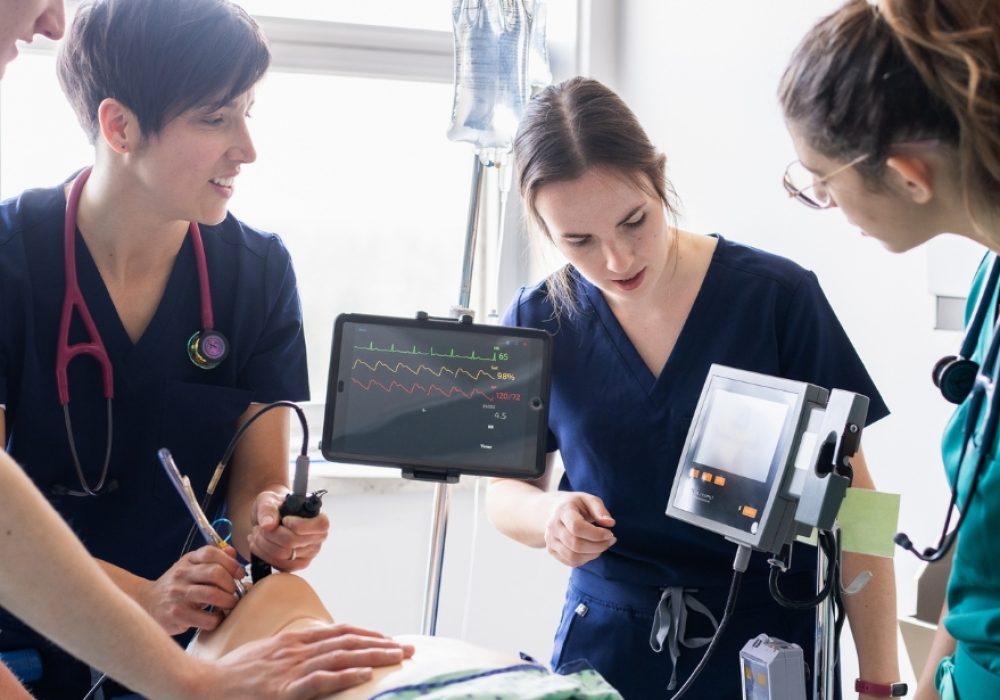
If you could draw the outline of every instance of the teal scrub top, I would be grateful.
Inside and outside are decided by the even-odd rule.
[[[947,594],[949,611],[945,621],[946,628],[966,654],[980,666],[993,674],[1000,683],[1000,458],[997,441],[985,446],[980,444],[980,436],[987,413],[988,401],[984,403],[972,441],[968,446],[959,475],[959,463],[965,436],[964,429],[969,403],[968,399],[959,406],[946,429],[943,439],[943,458],[950,485],[957,482],[958,506],[968,511],[957,542]],[[997,290],[983,290],[995,255],[986,256],[974,279],[966,312],[966,324],[971,319],[979,298],[985,293],[991,293],[989,310],[979,338],[973,359],[981,361],[993,336],[997,310]],[[968,498],[976,463],[983,449],[990,450],[971,503]],[[960,687],[964,697],[979,697],[972,688]]]

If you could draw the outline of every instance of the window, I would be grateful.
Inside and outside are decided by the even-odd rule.
[[[293,255],[306,322],[313,399],[323,400],[334,316],[342,311],[410,315],[421,309],[441,316],[458,298],[468,199],[471,146],[446,140],[452,93],[450,85],[272,71],[258,88],[252,123],[259,161],[243,169],[232,204],[233,212],[254,225],[280,234]]]
[[[325,0],[243,0],[239,3],[256,16],[272,44],[273,67],[258,87],[251,126],[259,161],[244,168],[230,209],[250,225],[280,234],[293,255],[305,317],[313,402],[323,402],[333,321],[341,311],[410,315],[420,310],[443,316],[459,298],[474,152],[471,144],[450,142],[445,136],[451,114],[453,57],[450,1],[384,0],[378,3],[332,3]],[[54,79],[54,43],[38,38],[8,70],[0,90],[0,197],[10,197],[29,187],[53,185],[93,160],[93,153]],[[525,276],[507,270],[508,288]],[[506,229],[517,231],[517,215],[510,215]],[[507,250],[523,247],[508,235]],[[502,294],[498,304],[502,310],[510,295]],[[481,273],[485,259],[476,258]]]
[[[376,2],[333,2],[326,0],[236,0],[238,4],[254,15],[384,26],[451,31],[451,10],[452,4],[450,0],[436,0],[432,2],[415,2],[411,0],[380,0]]]
[[[404,80],[283,70],[278,61],[258,87],[251,125],[259,161],[245,167],[230,207],[234,214],[253,226],[280,234],[293,255],[305,317],[313,400],[323,401],[334,316],[343,311],[412,315],[419,309],[442,315],[458,299],[473,147],[446,139],[452,96],[451,82]],[[27,188],[53,185],[93,160],[93,153],[56,81],[53,50],[30,48],[9,70],[0,88],[0,197],[10,197]],[[289,25],[279,27],[287,37]],[[320,48],[317,61],[325,60]]]

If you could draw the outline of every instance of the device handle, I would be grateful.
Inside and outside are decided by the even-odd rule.
[[[287,515],[291,515],[304,518],[314,518],[319,515],[322,505],[322,497],[327,491],[320,491],[304,494],[288,493],[279,509],[279,522]],[[251,577],[255,583],[272,573],[272,565],[254,553],[251,559]]]

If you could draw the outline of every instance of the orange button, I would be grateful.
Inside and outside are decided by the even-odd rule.
[[[758,513],[757,509],[750,506],[743,506],[741,511],[743,515],[749,518],[756,518]]]
[[[697,479],[700,475],[700,471],[696,468],[691,468],[690,471],[690,476]]]
[[[707,472],[703,472],[701,477],[703,481],[711,481],[713,477],[711,473]]]
[[[715,484],[720,486],[724,486],[726,482],[726,478],[724,476],[718,475],[714,477],[714,482]]]

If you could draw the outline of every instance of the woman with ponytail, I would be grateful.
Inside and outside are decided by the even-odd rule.
[[[997,366],[986,353],[997,330],[997,279],[988,275],[1000,250],[1000,4],[993,0],[883,0],[877,4],[854,0],[819,22],[802,41],[787,68],[778,93],[800,161],[786,171],[784,184],[789,193],[813,208],[840,207],[851,221],[894,252],[904,252],[944,233],[959,234],[984,245],[985,258],[969,293],[970,359],[985,365],[980,372],[995,379]],[[983,383],[968,392],[947,384],[955,375],[939,364],[934,378],[948,398],[961,404],[943,436],[943,457],[962,526],[958,536],[945,608],[929,661],[920,676],[917,698],[1000,699],[1000,549],[995,543],[1000,527],[1000,458],[989,426],[993,391]],[[940,552],[954,536],[941,538]],[[936,551],[923,551],[923,558],[934,558]]]

